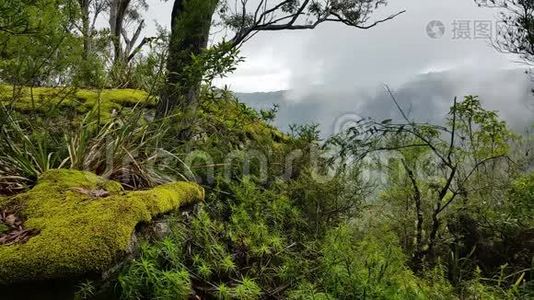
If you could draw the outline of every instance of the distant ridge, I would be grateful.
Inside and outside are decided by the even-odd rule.
[[[416,76],[411,80],[397,87],[392,87],[396,98],[404,109],[409,113],[411,118],[419,121],[439,123],[443,121],[454,98],[462,99],[466,95],[478,95],[486,109],[499,111],[502,118],[507,121],[512,128],[520,130],[532,125],[534,118],[534,96],[532,92],[534,84],[521,68],[515,69],[505,69],[492,73],[473,74],[463,71],[450,70],[446,71],[422,73]],[[357,87],[341,89],[313,86],[301,94],[291,90],[283,90],[270,92],[234,93],[241,101],[257,109],[263,109],[271,107],[275,104],[279,105],[280,109],[274,124],[283,130],[287,130],[292,123],[319,123],[323,136],[329,136],[337,119],[348,114],[356,114],[363,117],[372,117],[378,119],[386,119],[390,118],[399,120],[400,117],[389,96],[384,90],[383,86],[368,88]],[[293,97],[298,94],[302,95],[297,100]]]

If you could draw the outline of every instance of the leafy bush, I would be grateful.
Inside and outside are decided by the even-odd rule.
[[[427,293],[431,290],[434,295],[440,295],[444,299],[453,294],[450,287],[446,284],[438,291],[433,291],[431,287],[415,276],[406,265],[406,261],[403,251],[398,245],[395,235],[386,228],[367,228],[363,230],[355,230],[354,225],[344,224],[339,227],[330,231],[321,246],[321,264],[316,276],[313,280],[314,284],[304,283],[297,289],[290,294],[293,299],[309,299],[315,297],[333,299],[430,299]],[[443,277],[439,281],[444,282]]]

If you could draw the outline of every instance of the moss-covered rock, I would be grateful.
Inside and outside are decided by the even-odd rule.
[[[29,280],[39,280],[61,278],[103,272],[115,263],[128,251],[137,224],[150,221],[154,216],[168,212],[181,206],[201,201],[205,198],[203,189],[194,183],[179,182],[166,184],[146,191],[123,192],[121,186],[116,182],[106,180],[91,173],[71,170],[53,170],[45,173],[40,177],[37,185],[31,190],[2,202],[0,208],[13,207],[18,208],[17,214],[25,220],[24,224],[26,228],[39,230],[39,234],[30,238],[27,242],[8,246],[0,244],[0,284],[4,284]]]

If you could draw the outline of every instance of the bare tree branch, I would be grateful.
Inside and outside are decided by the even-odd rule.
[[[337,22],[349,26],[361,29],[369,29],[387,21],[391,20],[405,12],[404,10],[369,24],[365,24],[372,10],[385,2],[377,0],[374,6],[368,3],[364,4],[360,3],[358,7],[355,2],[353,7],[346,8],[333,3],[329,1],[325,1],[322,8],[318,2],[314,1],[306,0],[299,4],[291,0],[280,1],[274,6],[267,8],[267,1],[263,0],[256,6],[253,14],[249,14],[246,7],[247,1],[241,1],[241,8],[238,14],[240,22],[238,26],[234,23],[233,27],[236,31],[235,35],[230,41],[237,46],[248,40],[250,35],[253,35],[260,31],[303,30],[310,30],[325,22]],[[299,21],[303,16],[305,20]]]

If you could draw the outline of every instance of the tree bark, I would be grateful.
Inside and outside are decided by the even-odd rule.
[[[414,271],[418,272],[421,270],[424,256],[423,245],[423,226],[424,218],[422,206],[422,196],[414,172],[408,166],[404,160],[401,161],[407,174],[411,182],[414,192],[413,198],[416,210],[416,223],[415,248],[412,257],[412,263]]]
[[[114,0],[111,2],[110,13],[110,20],[109,18],[110,25],[110,29],[112,37],[112,41],[114,50],[114,65],[119,64],[123,60],[123,56],[121,42],[121,36],[123,29],[123,24],[127,9],[130,3],[130,0]]]
[[[82,57],[84,61],[88,60],[91,50],[91,31],[90,24],[89,9],[90,1],[86,0],[79,0],[78,2],[80,6],[82,23],[82,27],[83,49]]]
[[[161,118],[166,116],[170,113],[177,107],[183,110],[188,110],[196,107],[197,103],[197,96],[200,86],[203,74],[197,70],[188,69],[193,63],[193,56],[198,55],[207,47],[212,18],[219,0],[175,0],[171,16],[171,34],[169,44],[169,50],[167,64],[167,73],[166,84],[160,95],[160,100],[158,104],[156,116]]]

